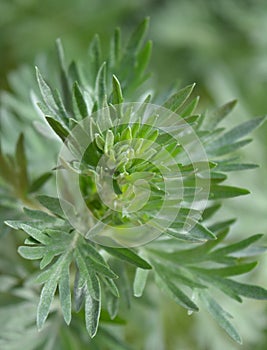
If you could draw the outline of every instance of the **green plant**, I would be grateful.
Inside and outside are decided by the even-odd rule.
[[[243,297],[266,300],[267,291],[261,287],[238,281],[234,277],[255,269],[257,256],[266,249],[255,244],[263,235],[257,234],[237,242],[228,241],[227,235],[234,220],[215,222],[211,218],[220,208],[220,200],[248,194],[246,189],[223,184],[228,172],[256,168],[254,164],[242,163],[233,153],[251,141],[245,137],[264,122],[265,117],[255,118],[227,131],[219,124],[234,108],[236,101],[232,101],[206,115],[195,113],[199,97],[191,97],[194,85],[172,91],[168,96],[158,96],[147,90],[149,76],[146,72],[152,46],[150,41],[143,43],[148,24],[147,18],[139,26],[130,38],[125,48],[121,49],[120,30],[115,31],[106,62],[102,57],[100,39],[96,36],[90,46],[88,64],[84,67],[73,62],[67,66],[61,42],[57,42],[59,61],[59,89],[51,88],[37,68],[36,74],[40,92],[35,91],[39,106],[45,117],[42,128],[43,133],[54,132],[58,139],[50,148],[59,154],[57,163],[43,174],[30,176],[33,166],[27,160],[23,136],[19,136],[14,157],[0,150],[1,206],[12,213],[14,219],[5,222],[13,230],[21,230],[16,237],[20,244],[22,230],[28,236],[19,248],[19,254],[30,261],[21,263],[14,254],[1,260],[3,301],[9,300],[8,306],[2,306],[1,317],[0,346],[4,349],[16,349],[20,346],[29,349],[84,349],[89,341],[93,349],[115,348],[128,349],[127,345],[113,335],[109,325],[124,324],[132,296],[141,297],[147,284],[155,284],[177,303],[192,313],[203,307],[236,342],[241,343],[241,339],[228,314],[219,303],[221,292],[241,303]],[[37,334],[33,323],[37,313],[37,326],[41,333]],[[43,285],[36,310],[39,291],[36,282]],[[18,311],[21,316],[19,326],[15,325]],[[40,194],[44,185],[48,192]],[[48,160],[51,151],[46,148]],[[86,336],[82,319],[85,320]],[[6,314],[10,320],[5,324]],[[12,268],[4,262],[10,261]],[[34,260],[40,260],[39,267]],[[2,239],[11,239],[6,235]]]

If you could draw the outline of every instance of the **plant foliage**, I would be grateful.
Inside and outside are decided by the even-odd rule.
[[[85,348],[82,341],[81,317],[91,339],[99,332],[100,336],[89,342],[96,348],[114,343],[117,349],[129,349],[109,331],[105,324],[122,324],[121,314],[125,298],[130,302],[131,296],[141,297],[146,288],[146,283],[151,280],[168,296],[191,313],[205,307],[217,323],[237,342],[241,344],[241,338],[232,322],[231,317],[216,298],[216,290],[241,303],[243,297],[263,300],[267,299],[267,291],[261,287],[241,282],[235,277],[249,272],[255,268],[257,257],[265,249],[255,245],[262,235],[257,234],[234,243],[226,237],[234,220],[212,223],[212,217],[220,207],[220,200],[248,194],[248,190],[225,183],[228,171],[239,171],[257,167],[253,164],[241,163],[235,152],[252,140],[246,137],[264,122],[265,117],[254,118],[227,131],[219,125],[235,106],[236,101],[232,101],[206,115],[195,114],[199,97],[192,97],[194,84],[169,94],[162,105],[165,109],[180,116],[193,129],[208,155],[209,179],[210,185],[209,204],[202,214],[188,205],[195,193],[195,177],[205,177],[200,164],[195,169],[185,156],[184,151],[171,135],[162,133],[152,125],[144,124],[138,121],[102,132],[99,119],[91,120],[90,131],[94,136],[94,140],[88,148],[78,167],[73,160],[62,166],[79,174],[82,192],[86,203],[95,216],[116,228],[148,222],[161,207],[164,193],[163,179],[158,168],[152,164],[154,159],[164,161],[164,153],[152,154],[148,161],[148,150],[154,142],[161,145],[177,162],[167,170],[179,169],[185,189],[183,204],[175,193],[168,203],[168,211],[179,204],[181,209],[171,226],[161,232],[161,236],[149,244],[135,248],[119,248],[95,243],[72,226],[68,220],[57,195],[39,194],[42,186],[50,182],[57,168],[51,169],[31,180],[30,172],[31,166],[25,150],[23,135],[19,136],[14,157],[0,150],[0,164],[1,206],[11,208],[12,201],[17,200],[12,216],[6,223],[11,229],[24,231],[27,237],[17,251],[23,258],[32,261],[32,265],[25,265],[25,272],[22,276],[2,271],[6,286],[3,290],[19,296],[18,310],[23,314],[21,326],[24,333],[24,348],[38,349],[45,343],[44,349],[66,347],[62,342],[64,337],[69,338],[69,348]],[[44,116],[43,126],[51,129],[62,143],[71,135],[72,129],[85,119],[103,108],[116,106],[124,114],[123,103],[129,101],[159,103],[153,94],[146,92],[144,83],[150,78],[146,71],[151,52],[152,43],[144,41],[149,22],[146,18],[133,33],[125,47],[121,45],[120,30],[116,30],[110,44],[110,50],[105,61],[101,48],[100,38],[96,35],[90,45],[85,67],[72,62],[67,64],[61,42],[57,40],[57,48],[60,67],[58,71],[60,85],[55,89],[37,68],[36,73],[39,90],[39,100],[38,105]],[[118,161],[117,173],[112,177],[115,195],[128,203],[133,200],[132,184],[139,179],[147,179],[151,190],[149,201],[136,215],[124,209],[120,212],[110,211],[97,194],[95,174],[98,162],[103,155]],[[14,334],[5,338],[2,330],[1,349],[15,349],[20,340]],[[121,142],[137,140],[133,145],[135,161],[126,154]],[[36,301],[38,292],[34,283],[42,285],[37,309],[31,307],[29,301],[31,297]],[[7,314],[17,316],[12,306],[2,307],[0,323]],[[43,336],[37,337],[34,331],[33,316],[36,311],[37,326]],[[60,322],[58,334],[53,329],[59,318],[64,320],[68,328]],[[187,232],[183,226],[188,217],[193,224]],[[73,140],[72,150],[79,151],[79,140]],[[54,340],[49,337],[49,332],[55,332]],[[24,286],[18,287],[21,278]]]

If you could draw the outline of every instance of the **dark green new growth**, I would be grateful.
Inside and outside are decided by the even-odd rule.
[[[207,115],[195,114],[199,97],[191,98],[194,84],[173,93],[162,103],[162,107],[180,116],[194,131],[207,152],[210,177],[209,204],[200,217],[199,211],[190,209],[190,203],[194,200],[196,177],[205,177],[200,163],[193,166],[186,156],[183,148],[173,136],[156,128],[154,119],[149,125],[137,121],[102,131],[97,119],[91,118],[89,132],[94,140],[86,150],[81,162],[77,165],[74,160],[62,166],[79,174],[80,188],[87,206],[97,218],[116,228],[146,224],[164,204],[164,179],[155,161],[164,161],[164,152],[147,155],[151,144],[157,143],[177,162],[169,166],[168,171],[173,172],[178,169],[184,185],[183,202],[174,194],[167,204],[170,213],[175,206],[180,206],[179,213],[171,225],[154,242],[135,248],[123,248],[96,244],[71,226],[62,208],[55,192],[53,197],[46,195],[33,196],[54,175],[51,170],[32,181],[29,177],[22,135],[18,141],[15,156],[11,157],[0,150],[0,177],[1,193],[15,199],[25,207],[24,214],[18,220],[5,222],[10,228],[23,230],[28,236],[19,250],[19,254],[25,259],[41,261],[39,267],[34,263],[35,270],[30,279],[42,286],[37,312],[37,328],[43,330],[32,348],[36,349],[50,341],[48,335],[60,313],[70,328],[62,328],[62,332],[75,344],[79,344],[79,323],[81,317],[85,319],[86,328],[91,338],[95,336],[99,326],[100,337],[95,344],[101,348],[101,342],[119,343],[104,327],[107,322],[121,323],[120,310],[130,289],[135,297],[142,297],[148,277],[155,281],[159,288],[178,304],[192,312],[204,307],[225,331],[236,341],[241,343],[241,338],[231,322],[231,317],[218,303],[216,289],[237,301],[242,303],[242,298],[267,299],[267,291],[260,287],[239,282],[234,277],[251,271],[256,265],[255,256],[265,250],[254,245],[262,236],[258,234],[235,243],[229,242],[226,237],[234,220],[210,224],[211,218],[220,207],[220,200],[247,194],[246,189],[225,185],[228,172],[255,168],[254,164],[242,164],[233,153],[251,141],[245,137],[262,124],[265,118],[255,118],[229,130],[220,127],[220,123],[232,110],[237,101],[230,102]],[[38,104],[52,130],[64,142],[79,123],[103,108],[116,106],[117,110],[124,114],[123,103],[134,101],[159,104],[152,94],[146,93],[143,83],[150,77],[146,72],[152,46],[150,41],[143,43],[149,21],[144,20],[130,38],[126,47],[121,48],[120,31],[116,30],[110,44],[110,51],[105,62],[102,56],[100,41],[97,35],[91,43],[86,67],[82,68],[74,63],[67,65],[61,43],[56,41],[60,65],[60,89],[52,88],[37,68],[37,79],[41,95]],[[121,210],[115,211],[102,202],[97,190],[96,166],[103,155],[110,160],[116,160],[117,167],[113,175],[113,187],[116,199],[123,203]],[[133,182],[143,179],[149,183],[151,193],[149,199],[141,209],[132,213],[128,208],[134,197]],[[25,276],[25,300],[31,295],[36,300],[36,288],[28,280],[30,276]],[[186,233],[183,225],[188,217],[192,225]],[[123,145],[123,140],[131,143],[131,155]],[[68,145],[79,150],[79,139]],[[33,327],[30,319],[29,324],[25,320],[24,328]],[[145,114],[146,105],[139,113],[140,117]],[[4,349],[14,349],[7,346],[4,341]],[[122,349],[129,348],[120,343]],[[19,295],[24,298],[21,289]]]

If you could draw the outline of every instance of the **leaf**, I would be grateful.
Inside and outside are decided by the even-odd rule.
[[[110,130],[108,130],[106,134],[105,144],[104,148],[104,152],[107,154],[112,148],[114,143],[114,135],[112,131]]]
[[[180,90],[176,93],[171,96],[163,105],[163,107],[174,112],[177,112],[178,109],[182,107],[183,103],[184,104],[191,94],[195,86],[195,84],[192,84]]]
[[[118,62],[120,61],[121,51],[121,40],[120,35],[121,37],[120,29],[118,28],[116,28],[112,39],[110,45],[110,54],[109,56],[111,64],[111,67],[117,66]]]
[[[54,216],[52,216],[43,211],[39,210],[32,210],[28,208],[23,208],[23,209],[26,215],[32,219],[42,221],[48,223],[46,224],[50,223],[56,225],[59,221],[62,223],[61,219],[57,218]]]
[[[106,292],[106,298],[107,308],[109,315],[112,321],[113,320],[114,320],[118,313],[119,307],[119,301],[118,297],[114,296],[115,295],[109,292]]]
[[[245,146],[250,143],[251,143],[252,139],[247,139],[237,142],[228,144],[222,147],[215,149],[210,150],[212,151],[208,151],[210,155],[215,156],[224,156],[224,155],[235,151]]]
[[[77,82],[81,82],[82,81],[81,76],[83,77],[81,73],[80,75],[79,67],[78,67],[76,62],[75,61],[71,61],[70,66],[69,64],[68,72],[70,79],[72,83],[72,86],[77,80]]]
[[[75,279],[74,281],[73,296],[74,308],[75,312],[79,312],[81,309],[83,305],[84,300],[86,291],[86,287],[85,285],[83,286],[80,285],[80,274],[79,269],[76,269]]]
[[[213,273],[217,276],[226,277],[238,275],[247,273],[254,269],[257,265],[259,263],[255,262],[251,262],[251,263],[236,265],[238,266],[233,266],[215,269],[211,269],[210,272],[210,273],[214,274]]]
[[[51,172],[47,172],[41,175],[32,182],[28,190],[29,193],[33,193],[37,191],[51,178],[52,174]]]
[[[209,229],[205,227],[201,224],[200,223],[196,223],[193,227],[193,228],[190,229],[189,234],[197,238],[209,240],[212,239],[210,240],[216,239],[216,237]]]
[[[95,88],[95,94],[97,97],[98,104],[99,108],[102,108],[107,92],[106,83],[106,62],[104,62],[99,69],[98,73],[97,74]]]
[[[184,239],[193,239],[201,241],[212,240],[216,239],[216,237],[209,229],[205,227],[201,224],[197,222],[193,223],[194,222],[190,222],[190,229],[185,232],[185,225],[186,221],[175,221],[170,228],[168,228],[166,232],[171,235],[178,238],[182,238],[181,235],[185,236]]]
[[[46,119],[48,123],[55,132],[61,139],[64,142],[69,135],[69,131],[66,129],[64,127],[60,122],[56,120],[53,117],[47,116],[44,118]]]
[[[63,125],[68,125],[69,121],[69,116],[67,112],[61,97],[60,93],[56,88],[53,95],[56,104],[57,106],[57,116],[60,117],[61,121],[65,124]],[[46,112],[45,114],[47,114]]]
[[[138,53],[136,65],[135,69],[137,73],[138,76],[141,76],[146,69],[148,64],[150,60],[152,49],[152,41],[148,41],[145,45],[143,49]]]
[[[125,248],[113,248],[105,246],[106,247],[103,247],[109,254],[114,256],[124,261],[126,261],[142,269],[151,269],[151,265],[146,261],[139,256],[132,250]]]
[[[26,259],[33,260],[40,259],[44,256],[45,252],[45,248],[44,247],[34,246],[36,247],[22,246],[18,248],[18,251],[21,256]]]
[[[235,328],[229,320],[230,315],[212,298],[210,297],[208,293],[204,292],[200,292],[202,293],[199,293],[201,300],[208,311],[214,319],[227,333],[233,340],[240,344],[242,344],[242,340],[241,340],[240,336]]]
[[[117,287],[114,281],[112,281],[114,280],[109,278],[103,277],[102,276],[103,281],[106,286],[108,291],[112,293],[114,296],[118,298],[120,295]]]
[[[235,127],[229,131],[225,133],[207,146],[206,149],[210,154],[213,154],[221,148],[229,145],[234,143],[236,141],[250,133],[255,129],[261,125],[262,125],[266,118],[267,117],[259,117],[250,120]]]
[[[59,279],[61,275],[62,269],[66,262],[65,261],[66,257],[67,256],[63,255],[58,260],[50,269],[49,279],[47,281],[44,285],[41,293],[37,311],[37,326],[38,330],[41,330],[48,316],[50,308],[52,302],[57,288],[57,284]]]
[[[48,84],[46,83],[41,74],[38,68],[36,66],[36,74],[37,80],[41,94],[45,103],[48,108],[52,113],[56,113],[57,109],[57,105],[56,105],[52,91]]]
[[[113,86],[113,96],[112,103],[116,105],[116,104],[120,104],[123,103],[123,99],[122,92],[119,80],[117,78],[114,74],[112,78]]]
[[[216,168],[217,169],[220,171],[226,172],[235,171],[239,171],[251,169],[254,169],[258,167],[258,165],[250,163],[233,163],[221,162],[220,164],[219,162]]]
[[[59,199],[57,198],[44,195],[41,195],[37,196],[38,201],[46,208],[48,209],[54,214],[59,217],[64,219],[65,214],[64,213],[61,207]]]
[[[81,118],[86,118],[88,115],[87,105],[80,88],[78,82],[75,82],[73,88],[73,92],[74,98],[81,116],[83,117]]]
[[[34,220],[36,221],[30,220],[8,220],[4,222],[6,223],[5,224],[13,229],[17,230],[20,229],[22,224],[26,224],[34,228],[44,228],[44,223],[42,221]]]
[[[214,256],[221,256],[230,254],[244,249],[251,245],[258,240],[264,236],[261,234],[257,234],[233,244],[225,246],[226,247],[219,248],[211,253],[213,257]]]
[[[120,139],[123,141],[124,140],[130,140],[132,139],[132,135],[130,126],[126,126],[128,127],[124,128],[124,130],[122,131]]]
[[[71,299],[70,284],[70,280],[69,265],[65,264],[62,269],[61,272],[61,277],[60,277],[58,286],[59,292],[59,297],[62,311],[64,319],[67,325],[69,325],[71,321],[71,315],[72,317],[71,310]]]
[[[237,100],[233,100],[221,106],[210,113],[209,114],[207,118],[207,126],[209,130],[211,130],[215,129],[218,124],[233,110],[237,103]]]
[[[221,204],[217,204],[210,206],[206,208],[205,209],[203,213],[202,214],[202,218],[204,221],[209,219],[210,218],[221,208]]]
[[[50,238],[44,233],[40,230],[36,228],[34,228],[26,224],[23,224],[19,227],[23,230],[30,236],[36,240],[37,241],[45,245],[49,243],[50,243]]]
[[[70,104],[71,98],[70,83],[67,75],[66,68],[64,50],[62,43],[60,39],[56,39],[56,46],[58,58],[60,69],[60,79],[63,96],[65,105],[67,110],[71,112],[71,102]]]
[[[175,265],[171,266],[165,267],[169,274],[172,278],[174,280],[178,283],[189,287],[193,290],[197,288],[207,288],[207,286],[199,282],[196,276],[191,275],[190,278],[186,276],[189,275],[188,271],[180,269],[179,270]]]
[[[247,273],[256,267],[257,263],[258,262],[251,262],[253,263],[242,264],[230,266],[219,268],[212,268],[208,269],[193,267],[194,271],[199,272],[203,274],[209,275],[213,275],[216,277],[226,277],[238,275]]]
[[[82,287],[85,283],[88,292],[93,299],[97,300],[101,299],[100,298],[100,290],[99,281],[96,275],[94,270],[86,263],[86,260],[84,256],[79,249],[76,249],[75,253],[75,257],[78,269],[79,269],[80,287]]]
[[[28,187],[28,181],[27,166],[27,162],[25,153],[24,142],[24,137],[22,133],[19,137],[16,147],[16,159],[17,169],[18,173],[17,176],[19,180],[18,191],[23,195],[25,195]]]
[[[153,266],[155,267],[156,271],[156,282],[160,288],[170,296],[176,303],[185,308],[191,311],[197,311],[199,310],[196,304],[190,299],[186,296],[186,294],[179,289],[165,274],[165,273],[161,271],[161,267],[153,261]]]
[[[112,279],[115,279],[119,277],[111,270],[109,266],[98,251],[90,244],[83,244],[81,247],[82,253],[87,262],[88,267],[92,267],[95,271],[103,275]]]
[[[52,261],[54,257],[62,254],[69,250],[73,237],[73,235],[60,231],[48,229],[41,231],[38,229],[29,225],[22,223],[19,227],[29,234],[32,239],[26,239],[25,244],[28,244],[28,246],[23,246],[19,247],[19,252],[23,257],[31,260],[43,258],[40,264],[41,269],[48,265]]]
[[[96,300],[89,295],[91,294],[87,294],[85,300],[85,318],[86,328],[88,332],[90,337],[92,338],[96,335],[99,322],[101,308],[101,304],[99,300]]]
[[[137,268],[135,274],[134,282],[133,286],[134,296],[137,297],[141,297],[143,293],[146,283],[149,271],[143,269]]]
[[[235,221],[233,220],[229,220],[212,226],[212,230],[217,234],[217,240],[210,240],[197,246],[197,247],[185,249],[178,249],[176,246],[176,250],[169,252],[152,248],[149,248],[149,252],[157,256],[157,259],[161,259],[172,263],[177,266],[181,265],[186,266],[189,264],[197,264],[200,262],[210,260],[214,260],[218,258],[225,259],[224,255],[212,255],[212,251],[209,255],[208,253],[217,245],[224,239],[229,229],[229,225]],[[232,262],[236,260],[234,257],[229,258]]]
[[[209,229],[213,232],[217,234],[218,232],[225,231],[227,229],[236,222],[236,219],[232,219],[228,220],[217,222],[209,227]]]
[[[247,189],[230,186],[211,185],[210,190],[209,199],[215,199],[230,198],[239,196],[243,195],[246,195],[250,193]]]
[[[90,44],[89,49],[89,57],[92,69],[91,68],[92,79],[93,83],[95,80],[100,67],[101,57],[101,53],[100,40],[98,35],[96,34]]]
[[[141,47],[149,25],[149,18],[147,17],[142,21],[133,33],[130,38],[126,47],[127,53],[127,55],[132,56],[133,56],[133,58],[135,53],[140,51]]]
[[[25,230],[35,241],[44,244],[43,246],[38,245],[20,247],[20,252],[29,258],[43,258],[42,262],[44,266],[50,263],[55,255],[59,253],[58,248],[61,254],[59,258],[36,278],[36,282],[44,284],[41,294],[38,310],[37,321],[38,329],[41,329],[45,321],[48,316],[51,305],[58,285],[61,308],[65,322],[69,324],[71,320],[71,304],[70,275],[69,268],[74,255],[78,270],[76,275],[75,284],[75,305],[76,309],[80,308],[84,294],[86,299],[86,325],[90,336],[94,337],[97,328],[100,312],[100,285],[97,273],[104,278],[101,274],[103,274],[113,278],[117,277],[109,268],[102,256],[91,246],[84,243],[84,238],[80,237],[78,233],[72,234],[67,234],[61,231],[47,229],[43,232],[37,229],[21,223],[21,228]],[[106,279],[106,283],[110,286],[111,290],[117,292],[116,286],[110,280]],[[84,248],[88,248],[86,252]]]
[[[267,290],[261,287],[238,282],[230,279],[224,279],[223,281],[224,285],[230,288],[236,293],[245,297],[253,299],[262,300],[267,300]]]
[[[186,106],[180,111],[179,112],[180,116],[184,118],[188,116],[190,116],[194,114],[195,110],[196,109],[199,102],[199,96],[197,96]]]
[[[180,233],[180,231],[179,229],[171,228],[172,229],[167,229],[165,233],[178,240],[179,240],[192,243],[203,243],[203,238],[197,238],[191,235],[189,235],[185,233]]]

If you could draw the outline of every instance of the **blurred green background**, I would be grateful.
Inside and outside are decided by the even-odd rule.
[[[55,39],[61,36],[68,57],[78,59],[86,54],[89,42],[95,33],[99,33],[105,47],[108,43],[111,35],[115,27],[120,26],[124,37],[147,15],[152,20],[148,37],[154,41],[151,69],[154,73],[151,86],[163,91],[178,80],[182,86],[197,82],[196,94],[201,96],[201,110],[211,109],[232,99],[238,99],[238,106],[225,123],[231,126],[254,116],[267,114],[267,0],[261,0],[79,0],[49,0],[45,1],[31,0],[0,0],[0,88],[15,93],[17,101],[16,114],[21,110],[22,114],[33,113],[29,107],[29,93],[32,81],[29,76],[34,70],[34,64],[43,60],[45,56],[53,57]],[[152,289],[149,294],[151,306],[145,306],[138,300],[129,315],[130,322],[124,335],[133,345],[133,349],[179,350],[208,349],[216,350],[225,349],[240,349],[203,314],[188,317],[185,312],[165,299]],[[230,182],[251,189],[251,195],[241,199],[228,200],[218,215],[218,219],[229,217],[238,217],[238,221],[233,230],[234,235],[241,237],[260,232],[266,233],[267,223],[267,137],[267,125],[253,134],[255,141],[241,152],[242,159],[260,164],[260,168],[243,174],[231,174]],[[263,304],[251,303],[247,302],[245,307],[234,305],[227,307],[235,310],[236,322],[244,339],[243,349],[266,349],[267,339],[267,314]],[[253,279],[267,288],[266,259],[262,259]],[[13,100],[5,92],[2,96],[2,102],[12,107]],[[8,132],[11,126],[3,137],[11,141],[15,139]]]

